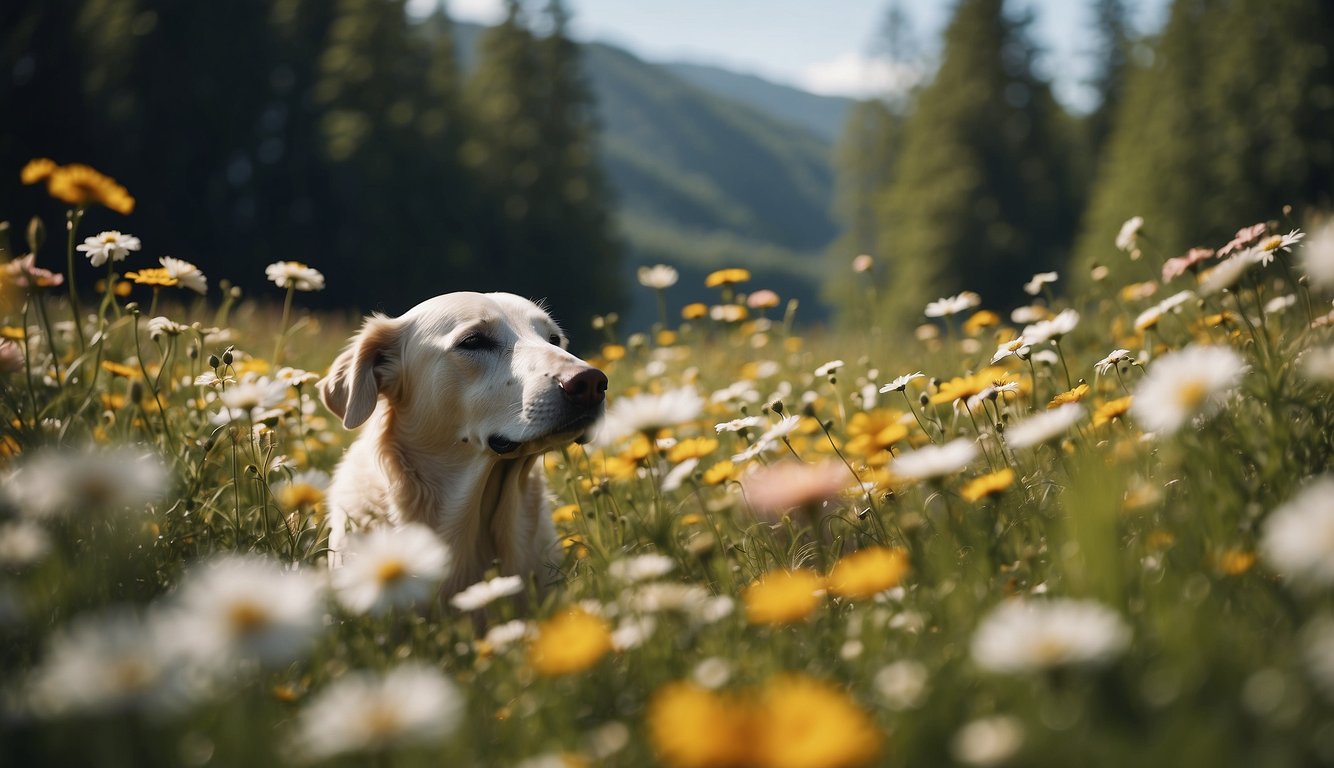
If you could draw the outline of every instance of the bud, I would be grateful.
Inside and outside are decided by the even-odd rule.
[[[925,407],[929,405],[930,399],[926,393],[920,393],[919,398],[920,406]]]
[[[210,368],[216,369],[221,366],[221,362],[217,355],[211,354],[208,359],[208,364]]]
[[[140,312],[140,308],[137,302],[129,302],[124,309],[132,315],[138,316]]]
[[[781,399],[778,399],[771,402],[767,407],[774,412],[780,415],[784,414],[785,405]]]
[[[234,358],[232,350],[229,347],[223,354],[221,360],[223,364],[229,366],[233,364]]]

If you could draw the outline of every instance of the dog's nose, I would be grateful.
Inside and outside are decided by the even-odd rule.
[[[603,402],[608,384],[608,380],[605,374],[600,370],[589,367],[581,370],[574,375],[560,382],[560,386],[565,396],[571,403],[586,408],[591,408]]]

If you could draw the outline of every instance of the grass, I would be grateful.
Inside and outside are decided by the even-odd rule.
[[[435,601],[358,616],[327,594],[321,488],[351,436],[319,405],[306,371],[322,374],[355,324],[302,311],[300,292],[274,290],[273,302],[183,302],[176,287],[105,289],[76,325],[65,289],[7,273],[1,309],[8,369],[0,380],[5,491],[0,509],[0,727],[6,764],[273,765],[321,759],[347,764],[794,766],[992,764],[1307,765],[1334,762],[1329,581],[1317,564],[1333,557],[1330,498],[1301,499],[1334,455],[1328,363],[1329,297],[1294,279],[1301,266],[1281,251],[1274,266],[1252,266],[1231,289],[1182,301],[1154,322],[1144,311],[1196,282],[1191,272],[1155,293],[1096,283],[1091,293],[1034,302],[1049,317],[1069,306],[1083,313],[1069,332],[991,364],[996,347],[1026,329],[978,306],[934,321],[912,337],[879,328],[842,336],[764,319],[668,321],[646,334],[608,338],[591,360],[609,373],[611,421],[628,426],[621,440],[551,453],[545,463],[565,557],[557,590],[496,599],[469,615]],[[1147,381],[1165,376],[1173,356],[1197,347],[1229,351],[1245,370],[1216,381],[1207,369],[1166,384],[1160,407],[1183,413],[1181,427],[1145,435]],[[228,554],[283,566],[230,608],[194,606],[188,597],[211,563]],[[332,697],[343,685],[409,664],[430,691]],[[1308,509],[1313,566],[1275,543],[1277,510]],[[1019,428],[1062,395],[1074,423],[1027,441]],[[295,613],[283,620],[277,602],[305,574],[318,584]],[[932,449],[958,439],[969,453],[914,469]],[[39,264],[78,262],[61,244],[37,251]],[[719,303],[742,303],[749,282],[721,287]],[[1094,364],[1119,347],[1129,356],[1099,373]],[[148,325],[155,315],[181,324],[153,337]],[[324,732],[307,731],[315,707],[325,706]],[[884,394],[885,384],[917,370],[926,374]],[[714,425],[753,417],[750,427],[720,433]],[[998,610],[1020,607],[1019,619],[1002,628]],[[223,629],[186,631],[207,618]]]

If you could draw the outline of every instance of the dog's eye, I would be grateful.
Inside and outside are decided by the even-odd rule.
[[[557,346],[561,346],[561,337],[557,334],[552,334],[549,338],[550,343]]]
[[[470,351],[479,351],[493,349],[498,346],[496,341],[488,336],[480,333],[471,333],[458,342],[457,347],[460,349]]]

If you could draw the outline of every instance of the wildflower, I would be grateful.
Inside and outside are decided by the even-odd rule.
[[[558,615],[539,625],[529,647],[529,659],[535,671],[545,676],[559,676],[583,671],[596,663],[611,649],[611,632],[605,620],[583,610],[576,609]]]
[[[1039,321],[1024,328],[1020,337],[1026,340],[1029,345],[1037,345],[1049,340],[1059,341],[1062,337],[1071,332],[1078,324],[1080,317],[1079,313],[1072,309],[1065,309],[1053,318]]]
[[[695,470],[701,461],[697,458],[689,458],[674,467],[663,479],[660,490],[664,493],[670,493],[677,490]]]
[[[177,614],[172,624],[174,636],[193,658],[216,665],[232,659],[254,659],[266,665],[287,664],[312,645],[322,625],[323,582],[308,572],[286,569],[275,560],[257,556],[225,555],[193,568],[187,575],[177,596]]]
[[[1142,217],[1138,216],[1134,216],[1123,223],[1114,242],[1118,250],[1129,252],[1136,244],[1139,233],[1143,226],[1144,221]]]
[[[178,281],[163,268],[146,268],[135,271],[126,272],[125,278],[137,285],[146,285],[160,287],[168,287],[176,285]]]
[[[290,288],[301,291],[315,291],[322,290],[325,286],[324,275],[317,270],[299,262],[291,261],[276,262],[267,266],[265,271],[267,278],[281,288]]]
[[[971,441],[961,438],[942,445],[928,445],[911,452],[902,453],[890,463],[889,469],[893,476],[906,480],[924,480],[954,473],[962,469],[974,460],[978,454],[978,449]]]
[[[610,639],[612,648],[618,652],[622,652],[636,648],[640,646],[651,637],[657,626],[657,620],[651,616],[624,617],[618,624],[616,629],[611,632]]]
[[[860,254],[852,260],[852,269],[855,273],[862,274],[870,271],[874,265],[873,258],[868,254]]]
[[[1115,349],[1101,360],[1095,363],[1095,369],[1099,375],[1105,375],[1111,370],[1123,362],[1127,362],[1134,363],[1134,359],[1127,349]]]
[[[818,378],[823,378],[829,376],[834,373],[845,365],[844,361],[840,359],[836,359],[825,363],[815,369],[814,376]]]
[[[726,684],[731,677],[732,673],[730,664],[724,659],[717,657],[708,657],[698,663],[692,671],[691,678],[694,682],[708,689],[715,690]]]
[[[429,527],[418,523],[411,523],[395,528],[379,528],[348,538],[343,567],[332,572],[332,584],[339,602],[353,614],[382,614],[393,608],[407,606],[432,598],[436,593],[450,566],[452,557],[447,547]]]
[[[1229,347],[1193,345],[1168,354],[1155,361],[1136,388],[1131,413],[1145,431],[1174,433],[1194,417],[1207,417],[1218,410],[1227,396],[1237,387],[1248,370],[1240,355]]]
[[[131,214],[135,205],[135,199],[128,194],[127,190],[113,179],[86,165],[80,164],[72,164],[53,168],[45,177],[49,195],[74,206],[82,207],[96,203],[123,215]]]
[[[1270,566],[1299,587],[1327,587],[1334,584],[1334,475],[1325,475],[1307,482],[1297,494],[1274,510],[1265,521],[1260,546],[1261,553]]]
[[[1316,231],[1303,249],[1301,262],[1303,271],[1315,287],[1322,289],[1334,288],[1334,222],[1328,222]]]
[[[161,257],[159,261],[166,273],[182,287],[203,295],[207,293],[207,279],[196,266],[186,261],[167,256]]]
[[[1051,400],[1048,405],[1048,409],[1053,409],[1068,404],[1081,402],[1090,391],[1089,385],[1085,383],[1081,383],[1070,390],[1056,394]]]
[[[1300,370],[1303,376],[1312,381],[1334,382],[1334,346],[1328,347],[1313,348],[1305,351],[1299,358]]]
[[[696,302],[683,306],[681,313],[683,319],[688,320],[700,319],[709,316],[709,307],[705,304]]]
[[[126,710],[145,710],[164,714],[180,708],[189,702],[189,690],[180,657],[172,651],[159,624],[123,608],[110,608],[101,613],[77,617],[51,638],[42,662],[34,671],[25,689],[27,704],[36,714],[47,717]]]
[[[1040,294],[1044,285],[1053,283],[1058,280],[1058,276],[1056,272],[1045,272],[1036,274],[1024,285],[1025,292],[1030,295],[1035,296]]]
[[[902,423],[899,412],[878,409],[871,411],[864,411],[854,414],[847,424],[848,441],[847,451],[869,458],[908,437],[908,427]]]
[[[970,481],[961,488],[960,496],[970,502],[976,502],[984,498],[999,494],[1009,488],[1013,484],[1015,477],[1014,471],[1008,467],[1000,470],[979,476]]]
[[[20,176],[21,184],[30,185],[46,180],[58,166],[51,158],[36,158],[25,164],[21,171]]]
[[[1267,231],[1267,225],[1262,222],[1238,230],[1234,237],[1230,242],[1219,249],[1218,254],[1220,258],[1226,256],[1235,251],[1240,251],[1254,244]]]
[[[749,294],[746,299],[746,305],[753,309],[767,309],[777,307],[780,303],[780,297],[774,291],[767,289],[762,289]]]
[[[123,261],[131,251],[139,251],[141,247],[139,238],[113,230],[101,232],[97,235],[86,238],[83,243],[76,247],[77,251],[85,253],[93,267],[100,267],[108,261]]]
[[[1012,322],[1019,324],[1031,324],[1047,318],[1051,317],[1051,313],[1045,306],[1037,305],[1030,305],[1016,308],[1011,313],[1010,318]]]
[[[687,438],[679,442],[668,451],[668,460],[673,463],[678,463],[690,459],[698,459],[713,453],[719,446],[718,440],[706,437]]]
[[[1169,259],[1162,268],[1162,281],[1166,283],[1183,274],[1191,268],[1204,261],[1214,257],[1215,253],[1212,249],[1196,247],[1189,250],[1185,256]]]
[[[623,582],[632,583],[660,578],[673,570],[676,564],[672,558],[659,554],[651,553],[615,561],[610,564],[608,571],[611,576]]]
[[[1260,258],[1256,251],[1248,250],[1237,254],[1220,263],[1202,276],[1199,287],[1199,295],[1207,297],[1231,288],[1245,273],[1260,262]]]
[[[453,596],[450,601],[451,605],[460,610],[465,611],[478,610],[501,598],[518,594],[523,592],[524,586],[523,579],[517,575],[497,577],[471,585]]]
[[[746,501],[757,513],[775,516],[794,507],[814,507],[835,496],[849,484],[847,469],[840,463],[832,460],[813,465],[795,461],[783,461],[761,468],[742,480]]]
[[[1130,644],[1130,629],[1116,612],[1097,602],[1071,599],[1036,600],[1012,599],[995,608],[981,621],[973,636],[970,651],[975,662],[985,670],[1003,673],[1022,673],[1066,666],[1103,665],[1118,656]]]
[[[715,305],[709,308],[709,317],[713,320],[718,322],[737,323],[743,321],[748,317],[748,313],[745,307],[737,304],[724,304],[720,305]]]
[[[788,571],[778,570],[768,572],[746,588],[741,596],[746,606],[747,621],[753,624],[778,624],[793,623],[807,618],[819,607],[823,590],[822,580],[815,572],[805,569]]]
[[[515,619],[505,623],[491,627],[487,632],[483,640],[492,650],[499,650],[505,648],[521,640],[532,637],[535,631],[534,625],[524,620]]]
[[[637,272],[638,281],[642,286],[658,290],[666,289],[676,284],[679,276],[676,269],[667,265],[658,264],[651,267],[640,267]]]
[[[839,768],[862,765],[871,762],[880,752],[881,736],[873,721],[843,690],[831,684],[801,675],[788,674],[770,678],[760,691],[754,723],[755,731],[753,744],[755,765],[787,768]]]
[[[600,442],[608,445],[633,434],[653,434],[664,428],[691,421],[699,416],[705,404],[703,399],[693,387],[688,386],[657,394],[645,393],[616,399],[607,410],[599,435]]]
[[[732,457],[732,461],[736,463],[743,463],[776,446],[781,441],[785,440],[800,424],[801,420],[799,416],[791,415],[783,418],[764,433],[749,447],[745,451]]]
[[[1257,259],[1261,265],[1267,265],[1273,261],[1275,253],[1279,251],[1290,252],[1293,245],[1299,243],[1306,235],[1295,228],[1286,235],[1274,235],[1262,241],[1256,245]]]
[[[696,585],[673,582],[650,582],[622,593],[623,602],[631,610],[637,613],[654,613],[670,611],[692,613],[699,611],[710,599],[709,593],[704,589]]]
[[[991,360],[991,364],[996,364],[1001,360],[1012,355],[1019,357],[1021,359],[1028,359],[1031,352],[1031,348],[1028,341],[1021,335],[999,345]]]
[[[178,323],[164,316],[160,316],[150,319],[147,323],[147,329],[151,340],[156,340],[165,335],[170,336],[177,336],[189,330],[189,326]]]
[[[0,523],[0,568],[21,568],[38,562],[48,554],[51,548],[51,540],[45,529],[35,523],[28,521],[21,520]]]
[[[679,681],[660,687],[650,699],[647,710],[648,738],[662,763],[679,768],[716,768],[746,764],[748,741],[746,712],[728,697],[713,692],[694,683]]]
[[[1016,754],[1024,742],[1024,732],[1021,724],[1016,718],[1008,716],[994,716],[970,721],[957,732],[951,742],[951,754],[960,762],[977,766],[991,766],[1003,764]]]
[[[957,314],[980,304],[981,298],[977,293],[970,291],[965,291],[950,297],[941,298],[928,304],[924,312],[926,317],[947,317]]]
[[[287,393],[287,385],[283,382],[274,380],[264,376],[255,376],[247,375],[238,383],[222,391],[218,399],[223,407],[213,419],[214,424],[224,424],[234,421],[247,419],[256,423],[279,416],[284,412],[277,407],[285,401]]]
[[[1133,402],[1133,396],[1125,396],[1104,403],[1095,409],[1092,421],[1094,427],[1096,428],[1122,416],[1128,412]]]
[[[760,416],[750,416],[721,423],[715,425],[716,432],[720,434],[724,432],[738,432],[742,430],[762,426],[765,422]]]
[[[715,271],[706,276],[705,282],[705,286],[709,288],[731,285],[747,281],[751,279],[751,275],[748,270],[741,268],[729,268]]]
[[[321,470],[312,469],[297,473],[274,487],[273,495],[283,509],[290,510],[313,510],[322,507],[331,480],[329,474]]]
[[[25,369],[23,348],[18,344],[8,339],[0,339],[0,374],[16,373]]]
[[[705,485],[712,486],[720,485],[734,478],[736,474],[736,466],[731,460],[725,460],[716,463],[705,471],[700,479]]]
[[[1086,416],[1086,411],[1076,403],[1069,403],[1037,414],[1008,427],[1003,433],[1006,441],[1012,448],[1026,448],[1041,444],[1061,436]]]
[[[319,692],[298,715],[295,745],[301,755],[313,762],[348,753],[378,752],[397,747],[438,742],[456,731],[465,713],[465,701],[457,687],[435,668],[408,662],[385,673],[357,672],[346,675]]]
[[[898,711],[916,707],[921,701],[925,692],[929,676],[926,667],[919,662],[908,660],[898,660],[880,669],[873,678],[875,688],[890,709]]]
[[[126,447],[105,451],[59,451],[51,449],[34,452],[26,456],[5,479],[3,491],[19,511],[38,518],[49,518],[62,514],[116,511],[144,507],[166,493],[169,477],[167,468],[158,457]]]
[[[62,285],[64,281],[64,276],[35,266],[35,254],[29,254],[13,259],[0,268],[0,285],[8,283],[20,288],[37,287],[56,287]]]
[[[924,374],[920,371],[913,373],[900,376],[884,386],[880,388],[879,392],[883,394],[886,393],[904,391],[909,383],[919,378],[924,378]]]
[[[907,552],[901,549],[884,547],[869,547],[842,557],[832,568],[827,579],[829,591],[836,595],[853,599],[867,599],[898,585],[909,570],[909,562]]]

